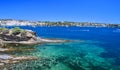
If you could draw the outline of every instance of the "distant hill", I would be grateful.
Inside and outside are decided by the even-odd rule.
[[[57,22],[43,21],[35,21],[21,20],[7,19],[0,19],[0,26],[68,26],[66,27],[70,26],[74,26],[85,27],[120,27],[120,24],[115,24],[103,23],[99,23],[85,22],[70,22],[66,21],[62,22],[59,21]]]

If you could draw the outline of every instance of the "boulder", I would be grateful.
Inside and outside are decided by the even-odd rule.
[[[50,39],[44,39],[37,37],[36,32],[35,32],[31,30],[24,30],[19,28],[16,28],[12,29],[7,29],[5,30],[9,31],[5,33],[6,32],[1,32],[0,31],[0,35],[1,45],[2,43],[5,44],[23,44],[30,45],[42,43],[53,43],[64,42],[68,42],[68,40],[64,40]],[[4,31],[5,29],[3,30]]]
[[[0,33],[4,34],[4,35],[9,33],[9,30],[4,30]]]
[[[5,60],[12,59],[13,57],[5,54],[4,55],[0,55],[0,59]]]
[[[21,61],[36,60],[38,59],[38,57],[30,56],[15,56],[4,54],[5,55],[0,55],[0,63],[9,64],[17,63]],[[3,64],[0,65],[1,67],[2,65]]]
[[[12,29],[8,30],[3,30],[0,34],[0,39],[4,41],[27,41],[31,40],[32,37],[34,41],[35,40],[38,39],[36,37],[36,33],[30,30],[19,30],[21,29],[14,31],[16,30],[12,31],[14,30]]]
[[[4,70],[5,64],[4,63],[0,63],[0,70]]]

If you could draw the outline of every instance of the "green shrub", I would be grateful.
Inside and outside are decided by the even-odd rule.
[[[12,29],[12,34],[16,35],[24,31],[25,30],[18,28],[20,27],[16,27]]]
[[[9,30],[6,28],[0,28],[0,31],[5,30]]]
[[[9,29],[5,28],[0,28],[0,32],[9,31]]]

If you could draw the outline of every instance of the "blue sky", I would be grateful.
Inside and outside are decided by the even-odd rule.
[[[29,20],[33,20],[50,21],[68,21],[85,22],[94,22],[111,23],[120,23],[120,0],[0,0],[0,18],[9,18],[14,19]]]

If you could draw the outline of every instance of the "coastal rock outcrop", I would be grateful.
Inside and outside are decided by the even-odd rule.
[[[0,31],[0,39],[3,41],[26,41],[33,40],[37,40],[36,35],[36,33],[30,30],[24,30],[17,27],[9,30],[5,28],[1,28]]]
[[[10,29],[4,28],[0,28],[0,70],[5,70],[6,67],[10,65],[15,64],[26,61],[38,60],[39,59],[38,57],[30,56],[24,56],[26,55],[21,56],[15,55],[10,53],[15,52],[13,53],[20,52],[27,52],[25,53],[29,52],[28,53],[34,50],[34,46],[32,45],[35,45],[35,48],[38,44],[43,43],[53,43],[64,42],[68,42],[68,40],[52,39],[48,39],[42,38],[37,36],[36,32],[35,32],[31,30],[21,29],[18,27],[17,27]]]
[[[7,65],[10,64],[8,65],[13,64],[20,63],[20,62],[33,60],[37,60],[39,58],[32,56],[15,56],[4,54],[5,55],[0,55],[0,70],[5,70],[6,65]]]
[[[45,39],[38,37],[37,36],[36,32],[35,32],[31,30],[27,30],[23,29],[25,30],[18,28],[20,27],[16,27],[12,29],[2,28],[0,28],[0,44],[26,44],[30,45],[33,44],[46,43],[50,43],[54,42],[52,43],[63,42],[69,42],[67,40],[63,40],[51,39]]]

